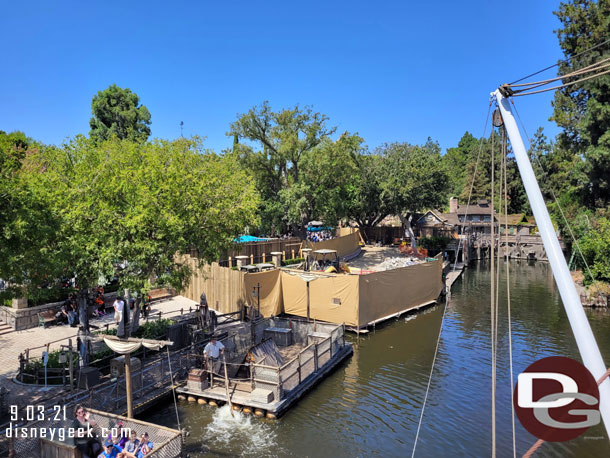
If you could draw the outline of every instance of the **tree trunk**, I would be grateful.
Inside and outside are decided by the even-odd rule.
[[[417,244],[415,236],[411,224],[412,214],[407,218],[401,214],[399,217],[403,226],[405,237],[409,237],[411,241],[411,246],[415,253],[417,249]]]
[[[80,324],[86,332],[89,332],[88,306],[89,289],[81,289],[79,293],[78,305],[79,319]]]

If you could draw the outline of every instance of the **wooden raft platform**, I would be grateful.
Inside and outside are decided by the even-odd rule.
[[[351,344],[345,344],[327,361],[320,367],[308,376],[292,390],[285,392],[285,396],[278,400],[275,399],[268,403],[258,401],[252,398],[248,383],[238,382],[230,382],[229,395],[233,404],[254,409],[260,409],[279,417],[283,414],[299,399],[314,386],[318,383],[342,362],[353,354],[353,348]],[[210,400],[220,401],[224,403],[227,402],[226,390],[221,379],[215,379],[215,386],[202,391],[190,389],[185,385],[176,388],[176,392],[183,395]]]

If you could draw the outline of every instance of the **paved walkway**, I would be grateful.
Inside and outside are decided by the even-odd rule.
[[[48,342],[51,351],[61,348],[61,344],[68,345],[68,339],[72,338],[73,345],[76,345],[76,334],[77,328],[73,328],[67,325],[51,325],[45,329],[40,327],[14,332],[0,336],[0,386],[9,390],[9,403],[22,403],[35,404],[37,400],[45,399],[62,388],[51,388],[37,387],[15,383],[13,379],[18,372],[19,364],[18,355],[30,349],[30,358],[41,356]],[[175,296],[166,300],[153,302],[151,314],[153,316],[161,312],[164,318],[166,313],[170,313],[168,317],[179,315],[181,307],[187,314],[189,307],[195,308],[198,304],[187,298],[180,296]],[[108,314],[101,319],[90,319],[90,324],[105,328],[106,324],[110,324],[110,328],[115,327],[112,314]]]

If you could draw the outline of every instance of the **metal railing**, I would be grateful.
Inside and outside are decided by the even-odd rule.
[[[310,343],[293,358],[280,367],[270,366],[256,363],[252,364],[254,385],[273,391],[276,400],[281,399],[285,393],[294,389],[301,383],[329,362],[345,345],[345,328],[342,324],[331,330],[330,336],[322,339],[318,337],[313,338],[320,341]]]

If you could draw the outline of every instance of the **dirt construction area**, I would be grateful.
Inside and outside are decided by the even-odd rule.
[[[379,247],[367,246],[362,249],[361,254],[356,258],[352,260],[348,263],[351,272],[356,273],[363,271],[382,271],[405,266],[419,262],[413,258],[408,257],[400,253],[398,247]]]

